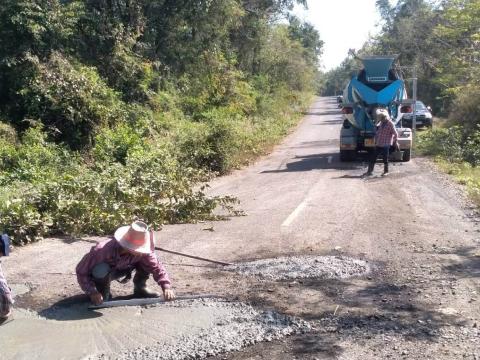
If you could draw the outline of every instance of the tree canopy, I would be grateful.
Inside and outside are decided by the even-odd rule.
[[[375,54],[398,54],[400,64],[404,66],[416,66],[418,73],[419,97],[434,107],[436,113],[447,115],[459,109],[455,104],[462,98],[468,98],[470,92],[478,92],[480,64],[480,3],[476,0],[444,0],[440,1],[418,0],[401,0],[393,7],[388,0],[377,0],[376,4],[383,20],[383,26],[380,34],[372,38],[360,49],[360,53]],[[349,79],[351,68],[345,65],[354,60],[347,58],[339,67],[326,75],[325,83],[330,85],[325,88],[325,93],[331,94],[339,89],[331,83],[341,82],[343,87]]]
[[[0,215],[0,225],[13,236],[16,243],[28,242],[44,234],[82,232],[102,234],[139,216],[152,224],[194,220],[209,217],[218,204],[231,210],[232,198],[208,198],[198,183],[207,180],[212,173],[225,173],[260,153],[283,135],[314,89],[318,63],[323,44],[318,33],[311,25],[288,15],[295,4],[306,6],[306,0],[2,0],[0,4]]]

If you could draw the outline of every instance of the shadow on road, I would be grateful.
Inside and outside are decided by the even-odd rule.
[[[451,254],[456,255],[461,258],[461,261],[448,265],[443,267],[443,270],[450,274],[454,275],[458,278],[473,278],[480,277],[480,253],[478,248],[474,247],[461,247],[463,248],[453,249],[455,250],[447,253]]]
[[[354,283],[338,280],[305,281],[303,286],[317,290],[333,300],[338,306],[335,311],[317,312],[314,307],[302,317],[308,320],[320,321],[324,329],[318,333],[313,333],[304,340],[299,338],[296,342],[295,352],[301,356],[315,351],[310,344],[317,342],[321,345],[316,350],[327,356],[338,355],[342,352],[340,344],[342,338],[351,341],[362,341],[378,335],[387,336],[400,336],[411,341],[419,341],[436,342],[441,335],[441,329],[446,326],[455,325],[460,327],[464,324],[454,316],[444,314],[433,310],[430,304],[423,303],[421,299],[416,298],[414,289],[404,285],[399,286],[388,282],[374,283],[361,289]],[[325,343],[325,332],[331,335],[330,340]]]
[[[262,172],[266,174],[271,173],[300,172],[302,172],[322,169],[347,170],[356,170],[363,169],[364,165],[360,162],[340,162],[338,152],[334,153],[324,153],[300,156],[296,156],[295,159],[297,159],[286,164],[284,169],[267,170]]]
[[[314,112],[310,111],[308,112],[304,112],[301,114],[308,116],[320,116],[337,115],[341,115],[340,109],[336,110],[332,110],[319,112]],[[342,121],[343,123],[343,120]]]
[[[338,119],[334,120],[327,120],[320,123],[316,123],[312,125],[321,126],[339,125],[340,125],[344,123],[344,120],[342,119]]]
[[[363,174],[355,175],[347,175],[349,174],[338,177],[335,177],[335,179],[364,179],[364,175]]]
[[[337,344],[338,340],[338,335],[334,334],[326,334],[322,333],[321,335],[314,333],[308,333],[301,336],[298,336],[293,339],[293,348],[294,353],[303,355],[302,357],[309,354],[313,354],[317,355],[320,353],[325,356],[329,358],[336,358],[344,352],[341,346]]]
[[[300,148],[310,148],[314,149],[320,147],[333,147],[338,148],[339,146],[339,140],[337,139],[331,139],[327,140],[323,140],[313,141],[302,142],[296,146],[290,147],[295,149]]]
[[[65,244],[72,244],[78,242],[86,242],[91,243],[95,245],[99,242],[98,241],[93,239],[79,237],[69,236],[62,236],[64,237],[59,237],[57,238]]]
[[[290,307],[299,309],[301,313],[300,317],[306,320],[315,322],[317,329],[308,334],[291,338],[292,350],[300,358],[321,354],[327,358],[335,358],[343,353],[342,342],[362,342],[377,336],[403,338],[409,341],[436,343],[442,337],[444,328],[465,326],[467,322],[454,315],[446,314],[433,308],[431,303],[427,303],[415,286],[394,283],[389,280],[376,278],[371,280],[362,279],[340,280],[325,280],[319,279],[303,280],[292,288],[287,282],[284,286],[292,293],[301,293],[306,290],[310,295],[314,290],[319,293],[317,302],[309,301],[307,306],[302,298],[290,297]],[[275,307],[275,299],[270,300],[260,297],[256,300],[267,308]],[[325,303],[335,304],[327,306],[332,310],[325,311]]]
[[[90,302],[86,295],[77,295],[70,297],[66,298],[55,303],[49,307],[39,312],[39,315],[45,318],[52,320],[63,321],[82,320],[96,318],[102,316],[102,314],[98,312],[94,311],[88,309]]]

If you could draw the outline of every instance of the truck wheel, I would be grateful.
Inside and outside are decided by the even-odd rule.
[[[344,162],[356,160],[356,151],[354,150],[340,150],[340,161]]]
[[[407,149],[409,150],[404,150],[403,157],[402,161],[405,162],[406,162],[410,161],[411,155],[411,149]]]

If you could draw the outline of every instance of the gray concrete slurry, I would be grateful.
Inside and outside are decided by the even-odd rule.
[[[174,360],[199,358],[235,350],[261,341],[278,339],[284,336],[309,330],[311,326],[306,322],[269,311],[265,312],[260,311],[247,304],[213,299],[182,301],[144,307],[130,307],[100,310],[93,312],[86,309],[86,304],[80,304],[63,308],[51,309],[41,316],[35,313],[23,310],[15,310],[14,320],[1,327],[7,336],[0,336],[0,347],[3,360],[40,359],[159,359]]]

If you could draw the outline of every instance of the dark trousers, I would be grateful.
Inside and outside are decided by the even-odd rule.
[[[384,165],[384,172],[388,172],[388,162],[390,146],[385,146],[387,147],[376,147],[369,150],[369,158],[368,171],[369,173],[373,172],[373,171],[378,155],[382,154],[382,157]]]
[[[100,263],[95,266],[92,271],[92,276],[96,287],[98,292],[100,292],[105,300],[110,299],[110,285],[111,281],[116,280],[122,283],[128,282],[131,278],[132,271],[136,271],[133,280],[134,286],[141,288],[145,287],[150,274],[146,272],[140,267],[138,266],[133,269],[129,270],[128,269],[119,271],[120,270],[111,269],[109,265],[105,263]]]

